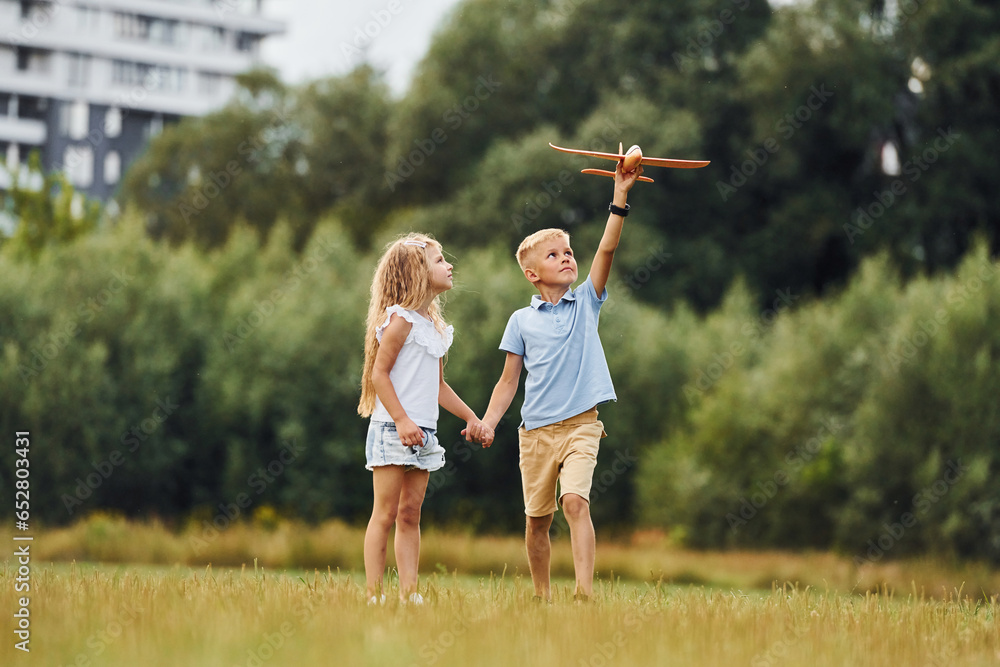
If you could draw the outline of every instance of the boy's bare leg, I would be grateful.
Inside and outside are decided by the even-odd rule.
[[[372,514],[366,531],[364,543],[364,557],[366,576],[366,589],[368,598],[382,594],[388,535],[396,519],[404,473],[400,466],[382,466],[373,468],[373,484],[374,498]]]
[[[562,497],[563,510],[569,526],[576,579],[576,594],[582,594],[588,597],[592,596],[595,561],[596,543],[595,533],[590,514],[589,502],[577,494],[568,493]]]
[[[394,546],[399,578],[399,589],[400,599],[406,600],[417,589],[420,542],[420,514],[429,478],[429,472],[425,470],[413,470],[404,473],[399,498],[399,506],[396,518],[396,528]]]
[[[540,517],[526,517],[526,548],[535,595],[547,601],[551,599],[550,588],[550,569],[551,547],[549,533],[553,518],[553,513]]]

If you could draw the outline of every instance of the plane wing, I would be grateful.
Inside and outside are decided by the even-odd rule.
[[[700,168],[708,165],[711,161],[684,160],[661,158],[642,157],[641,164],[655,166],[677,168]],[[625,156],[623,153],[610,153],[594,151],[589,151],[565,148],[557,146],[549,142],[550,147],[566,153],[589,156],[616,161],[622,160]]]
[[[596,169],[582,169],[581,173],[587,174],[608,176],[614,178],[616,173],[612,171]],[[639,176],[637,180],[644,182],[654,182],[653,179],[645,176]]]
[[[574,154],[583,155],[618,161],[624,158],[624,154],[607,153],[601,152],[570,149],[556,146],[549,142],[550,147],[563,152]]]
[[[711,161],[686,160],[659,158],[652,158],[644,156],[641,161],[641,165],[648,165],[675,168],[700,168],[708,165]]]

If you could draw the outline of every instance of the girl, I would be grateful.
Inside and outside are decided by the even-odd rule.
[[[422,604],[422,596],[416,591],[420,541],[419,518],[430,472],[444,467],[444,452],[435,435],[439,405],[468,423],[464,433],[478,441],[493,434],[443,379],[443,358],[452,342],[453,329],[442,320],[439,295],[452,288],[452,266],[444,259],[441,246],[428,235],[410,234],[391,243],[378,263],[372,284],[365,343],[365,358],[359,414],[371,418],[366,444],[367,469],[373,472],[374,509],[365,535],[364,552],[368,603],[384,602],[383,581],[388,534],[394,522],[396,527],[394,546],[399,579],[400,601]]]

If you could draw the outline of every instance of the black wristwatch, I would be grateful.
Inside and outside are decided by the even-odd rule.
[[[623,208],[616,206],[612,201],[609,205],[608,210],[612,213],[619,216],[623,217],[627,217],[630,209],[630,207],[628,204]]]

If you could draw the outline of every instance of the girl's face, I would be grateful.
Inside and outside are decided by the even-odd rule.
[[[429,244],[426,250],[427,258],[429,266],[429,286],[436,295],[451,289],[453,286],[452,271],[453,267],[444,258],[440,248],[435,245]]]

